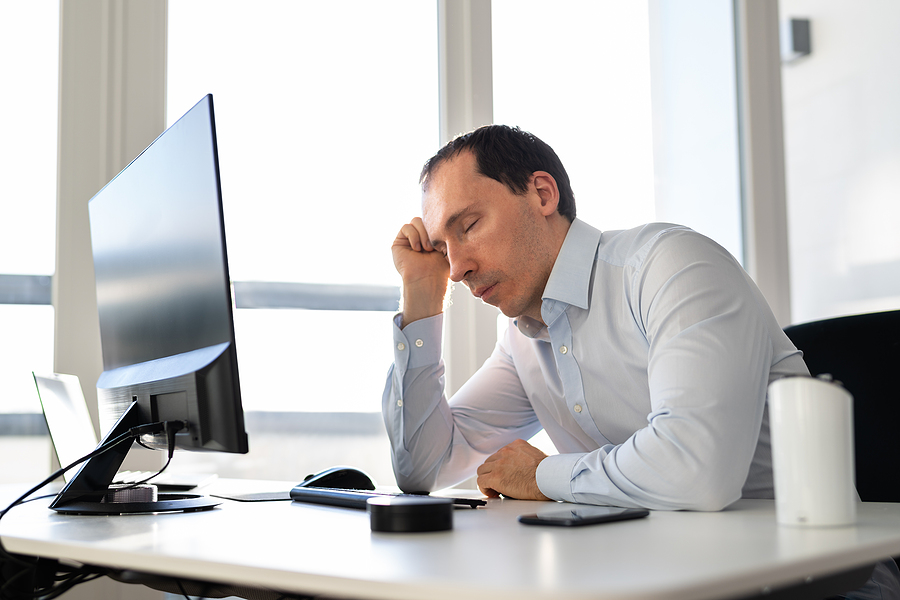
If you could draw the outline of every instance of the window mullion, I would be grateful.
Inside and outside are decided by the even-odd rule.
[[[441,144],[446,143],[456,135],[493,122],[493,97],[491,31],[491,0],[438,0],[440,102],[440,118]],[[447,392],[450,396],[476,371],[491,353],[496,342],[497,311],[474,298],[463,286],[456,286],[452,303],[446,311],[444,352],[447,374]]]

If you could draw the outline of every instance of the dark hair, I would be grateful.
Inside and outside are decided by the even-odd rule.
[[[465,151],[470,151],[475,155],[477,169],[480,174],[504,184],[515,194],[524,194],[533,173],[537,171],[547,171],[556,181],[560,194],[558,212],[571,222],[576,216],[575,202],[568,175],[558,156],[551,147],[533,135],[518,128],[501,125],[488,125],[457,137],[442,148],[426,162],[420,176],[420,183],[426,188],[430,177],[440,165]]]

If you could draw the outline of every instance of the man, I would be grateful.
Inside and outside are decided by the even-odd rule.
[[[783,333],[763,297],[738,263],[721,246],[686,228],[662,223],[604,234],[576,218],[574,199],[565,169],[551,148],[530,134],[503,126],[486,126],[452,141],[427,162],[422,174],[423,216],[402,227],[392,246],[395,265],[402,278],[402,311],[394,320],[395,359],[383,397],[383,412],[392,447],[394,470],[399,486],[406,491],[428,491],[452,485],[476,473],[478,486],[486,495],[664,509],[720,510],[739,498],[774,498],[766,405],[767,386],[774,378],[809,373],[799,353]],[[447,402],[444,396],[440,325],[449,280],[466,284],[474,295],[510,317],[509,328],[481,369]],[[560,453],[551,457],[523,441],[544,428]]]
[[[403,226],[391,249],[402,280],[403,310],[395,319],[395,362],[384,394],[383,411],[393,450],[394,469],[401,489],[423,491],[452,485],[478,472],[478,486],[485,494],[665,509],[719,510],[741,497],[773,497],[765,398],[768,382],[782,376],[808,373],[800,355],[781,330],[759,291],[736,261],[715,243],[685,228],[658,224],[604,235],[576,218],[574,200],[563,165],[551,148],[530,134],[503,126],[488,126],[456,139],[428,161],[423,172],[423,217]],[[510,317],[510,328],[484,366],[447,403],[443,396],[440,329],[448,277]],[[548,457],[524,441],[543,427],[561,454]]]

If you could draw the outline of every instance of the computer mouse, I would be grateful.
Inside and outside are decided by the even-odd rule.
[[[297,487],[315,487],[345,489],[374,490],[375,485],[371,477],[363,471],[352,467],[342,466],[337,466],[325,470],[318,473],[307,475],[303,482],[299,483]]]

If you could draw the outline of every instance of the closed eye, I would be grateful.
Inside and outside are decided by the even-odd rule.
[[[469,225],[468,225],[464,231],[467,233],[472,229],[479,220],[477,219],[474,221]]]

